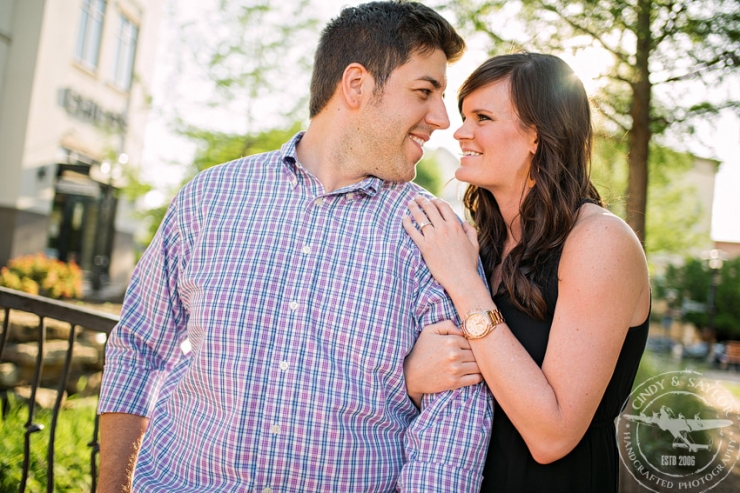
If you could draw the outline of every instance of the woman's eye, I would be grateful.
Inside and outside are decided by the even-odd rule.
[[[479,114],[476,115],[478,121],[483,121],[490,120],[490,118],[485,115]]]

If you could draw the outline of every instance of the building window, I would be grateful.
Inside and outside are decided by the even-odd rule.
[[[121,14],[117,36],[117,44],[113,75],[114,83],[121,89],[128,90],[131,85],[138,33],[138,29],[136,25],[123,15]]]
[[[90,69],[96,69],[98,62],[105,9],[106,7],[106,0],[83,0],[81,12],[79,29],[75,51],[75,56],[78,61]]]

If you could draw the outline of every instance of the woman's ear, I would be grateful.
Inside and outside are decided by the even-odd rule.
[[[351,108],[358,108],[362,101],[364,94],[367,90],[368,83],[373,82],[372,77],[364,66],[358,63],[352,63],[345,68],[342,78],[341,83],[342,94],[347,105]]]
[[[530,135],[530,151],[532,155],[536,154],[536,153],[538,146],[539,140],[539,136],[537,131],[535,128],[531,128],[533,129],[530,129],[531,134]]]

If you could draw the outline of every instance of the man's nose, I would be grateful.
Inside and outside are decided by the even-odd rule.
[[[445,129],[450,127],[450,123],[446,107],[441,96],[440,96],[433,102],[426,119],[427,123],[436,129]]]

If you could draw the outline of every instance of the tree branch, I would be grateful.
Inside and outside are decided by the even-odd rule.
[[[576,30],[584,33],[596,40],[605,50],[613,54],[619,60],[625,63],[629,63],[628,56],[618,50],[614,49],[605,42],[600,35],[585,27],[570,18],[565,16],[563,13],[554,7],[545,3],[541,0],[538,2],[544,9],[554,13],[570,26]]]
[[[610,106],[609,104],[604,104],[597,100],[592,100],[592,102],[596,107],[596,109],[610,121],[616,125],[622,130],[626,133],[630,130],[626,125],[617,119],[615,115],[619,113]],[[612,111],[607,111],[606,107],[607,108]]]
[[[663,26],[664,29],[661,35],[654,38],[654,46],[658,46],[661,42],[677,33],[683,30],[677,27],[676,19],[681,15],[685,13],[687,9],[687,5],[683,3],[678,11],[674,15],[670,16],[666,22]],[[670,4],[666,6],[667,10],[671,11],[674,4],[672,1]],[[666,27],[672,22],[673,24],[671,28]]]
[[[740,57],[733,53],[724,53],[711,60],[707,61],[700,64],[687,73],[681,75],[670,77],[661,81],[657,81],[653,85],[663,84],[672,82],[683,81],[696,78],[714,70],[720,70],[726,66],[729,59],[735,65],[740,64]],[[720,64],[724,64],[721,66],[717,66]]]

